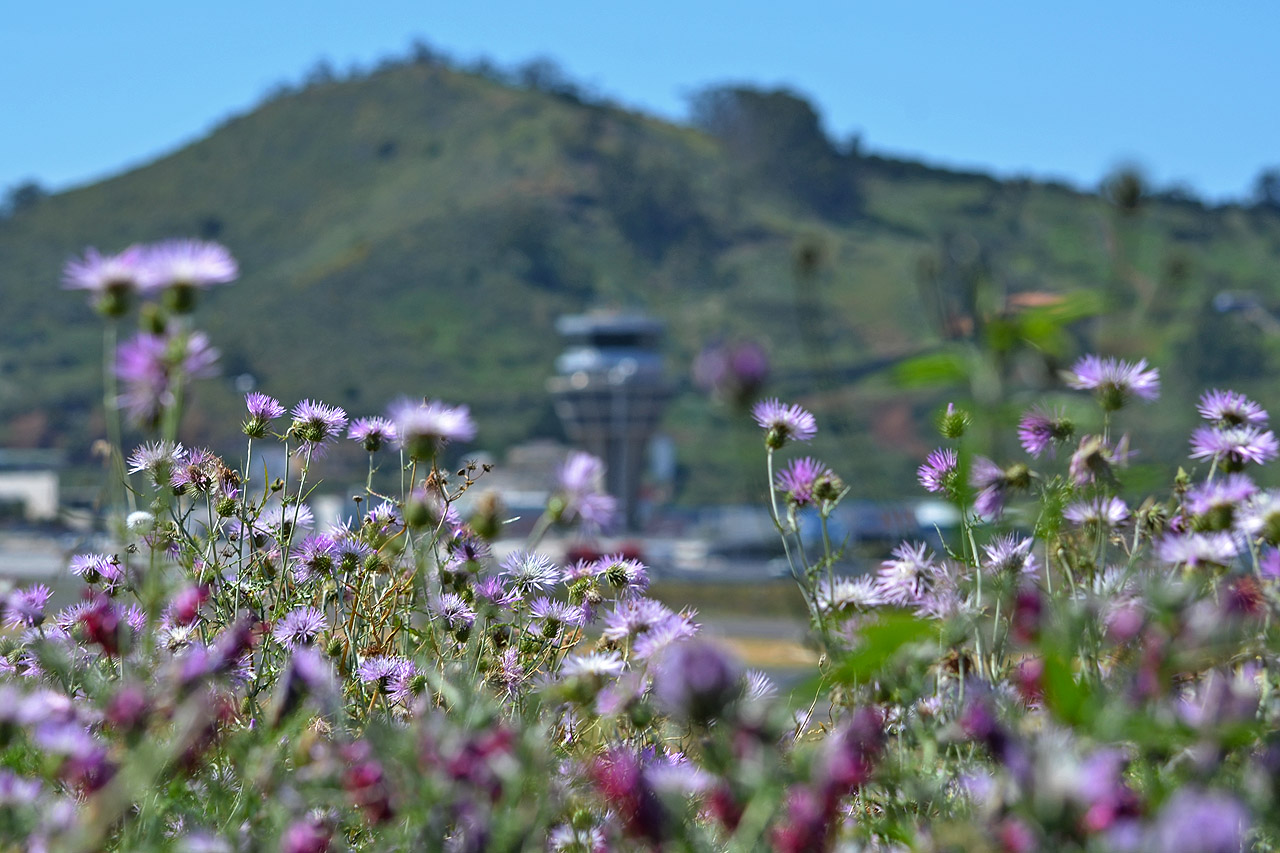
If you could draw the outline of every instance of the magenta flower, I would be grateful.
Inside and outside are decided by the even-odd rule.
[[[332,444],[341,434],[347,423],[347,414],[342,408],[309,399],[302,401],[295,406],[292,413],[293,421],[289,429],[289,436],[299,441],[298,453],[308,452],[313,456],[322,455],[328,445]]]
[[[460,595],[450,592],[443,592],[430,606],[431,612],[438,618],[452,631],[461,631],[471,627],[476,619],[476,612]]]
[[[1157,400],[1160,390],[1159,370],[1149,368],[1145,359],[1141,359],[1136,363],[1129,363],[1113,358],[1102,358],[1096,355],[1085,355],[1064,376],[1067,385],[1073,389],[1094,391],[1104,409],[1111,411],[1121,408],[1130,397],[1136,397],[1149,401]]]
[[[45,608],[52,593],[48,585],[38,584],[30,587],[13,591],[5,603],[5,609],[8,625],[14,627],[38,627],[44,622]]]
[[[777,398],[757,402],[752,409],[752,415],[759,426],[766,431],[766,445],[773,449],[779,449],[789,441],[810,441],[817,433],[816,420],[812,414],[795,404],[783,404]]]
[[[953,496],[958,468],[958,457],[956,452],[949,448],[939,448],[930,453],[923,464],[917,470],[918,480],[927,491]]]
[[[1075,502],[1069,505],[1063,511],[1064,518],[1080,526],[1099,525],[1108,529],[1120,526],[1130,517],[1130,511],[1124,501],[1116,497],[1107,497],[1103,496],[1086,501]]]
[[[391,407],[390,419],[394,424],[399,445],[413,460],[432,460],[442,448],[453,441],[468,441],[475,437],[476,429],[467,406],[450,406],[438,400],[431,400],[420,403],[402,399]]]
[[[361,443],[366,452],[373,453],[378,451],[395,440],[397,435],[395,425],[385,418],[379,417],[367,417],[358,419],[352,422],[348,431],[348,439]]]
[[[1168,564],[1185,564],[1189,567],[1195,567],[1207,564],[1225,566],[1230,564],[1238,554],[1238,547],[1230,533],[1224,532],[1206,533],[1174,534],[1167,535],[1158,542],[1156,549],[1158,558]]]
[[[327,619],[321,611],[312,606],[291,611],[278,621],[272,631],[272,636],[290,650],[314,644],[317,638],[329,627]]]
[[[407,681],[415,674],[414,664],[406,658],[393,656],[373,656],[364,660],[357,668],[356,675],[361,682],[373,685],[380,693],[389,694],[402,692]]]
[[[775,478],[775,488],[787,494],[789,501],[797,506],[806,506],[813,502],[815,489],[822,478],[831,476],[831,470],[819,461],[810,457],[792,460]]]
[[[1034,541],[1029,538],[1020,538],[1013,534],[1009,534],[997,538],[983,548],[985,557],[980,565],[990,573],[1011,575],[1018,574],[1034,575],[1039,569],[1033,551]]]
[[[559,491],[553,500],[552,511],[557,520],[569,523],[580,517],[585,525],[596,530],[606,528],[613,520],[616,509],[616,500],[603,491],[605,468],[602,460],[585,452],[575,451],[570,453],[558,471]]]
[[[923,542],[910,543],[902,542],[892,553],[893,559],[884,561],[877,573],[876,591],[886,604],[911,605],[917,604],[933,585],[939,575],[939,568],[934,561],[934,557]]]
[[[1263,464],[1280,454],[1280,443],[1273,432],[1250,425],[1221,429],[1210,427],[1199,427],[1193,433],[1191,439],[1191,459],[1209,459],[1229,471],[1238,471],[1247,463]]]
[[[284,415],[285,409],[277,400],[265,394],[258,392],[252,392],[246,395],[246,407],[248,415],[242,427],[243,432],[251,438],[261,438],[265,436],[267,427],[271,421]]]
[[[553,586],[561,580],[561,571],[547,556],[531,552],[517,551],[507,557],[501,564],[503,576],[508,578],[512,587],[523,596],[531,591],[545,589]]]
[[[986,457],[975,456],[970,471],[970,482],[977,491],[974,507],[979,514],[989,518],[998,517],[1003,511],[1006,499],[1011,491],[1025,489],[1030,485],[1031,477],[1030,472],[1025,465],[1017,464],[1005,469]]]
[[[1268,422],[1268,413],[1257,403],[1235,391],[1214,389],[1206,392],[1201,396],[1197,408],[1203,418],[1218,427],[1231,427],[1247,425],[1258,425]]]
[[[207,336],[200,332],[193,332],[184,338],[140,333],[117,347],[115,372],[125,387],[117,402],[137,424],[146,428],[156,428],[164,414],[176,401],[176,392],[188,379],[216,375],[215,367],[219,354],[209,343]]]
[[[1037,459],[1046,451],[1053,457],[1056,445],[1069,440],[1074,432],[1074,425],[1059,412],[1049,413],[1038,407],[1025,412],[1018,426],[1018,435],[1020,443],[1026,452]]]
[[[141,288],[145,272],[143,247],[134,245],[115,255],[103,255],[94,248],[86,248],[83,258],[69,260],[64,268],[63,280],[65,288],[89,291],[91,295],[95,308],[105,315],[115,317],[123,315],[128,309],[130,297]]]
[[[145,472],[149,475],[154,485],[167,485],[174,468],[185,460],[187,452],[181,444],[165,441],[157,441],[138,446],[128,460],[130,474]]]
[[[204,289],[211,285],[231,282],[238,276],[239,270],[236,261],[225,247],[219,244],[192,239],[175,239],[162,242],[145,249],[146,274],[143,288],[147,290],[158,290],[166,287]]]

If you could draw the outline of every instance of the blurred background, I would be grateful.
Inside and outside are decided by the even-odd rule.
[[[208,295],[195,318],[221,352],[221,377],[195,385],[182,435],[237,459],[244,392],[261,389],[288,404],[317,397],[359,416],[383,413],[397,395],[437,397],[472,407],[481,435],[453,457],[496,465],[479,486],[499,494],[514,534],[533,522],[569,447],[604,456],[625,520],[600,541],[565,541],[565,553],[628,549],[670,579],[764,579],[784,571],[767,516],[763,446],[748,407],[765,395],[803,404],[819,415],[820,437],[803,449],[835,467],[852,489],[837,525],[856,561],[874,562],[902,536],[923,536],[948,523],[947,508],[925,502],[913,471],[938,441],[933,420],[950,400],[976,410],[978,444],[1004,463],[1022,458],[1011,429],[1031,399],[1059,393],[1059,371],[1087,351],[1150,360],[1165,377],[1161,401],[1123,415],[1142,455],[1126,481],[1136,489],[1166,481],[1185,459],[1195,400],[1204,387],[1231,387],[1274,406],[1280,331],[1280,113],[1268,106],[1276,82],[1280,6],[1084,2],[1053,10],[1011,3],[807,3],[653,3],[622,9],[596,3],[387,3],[49,4],[8,9],[0,36],[0,317],[0,500],[9,575],[57,571],[88,534],[102,479],[101,326],[80,294],[59,291],[62,265],[87,245],[114,253],[133,243],[186,235],[225,243],[241,263],[241,280]],[[354,445],[324,462],[322,499],[331,517],[353,512],[366,461]]]

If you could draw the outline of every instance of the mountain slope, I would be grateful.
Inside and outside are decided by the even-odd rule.
[[[757,441],[746,428],[686,385],[691,358],[708,340],[752,338],[768,342],[775,364],[773,391],[838,409],[843,429],[819,450],[851,460],[864,487],[904,489],[913,460],[933,439],[912,426],[937,397],[920,391],[904,397],[881,377],[855,386],[843,381],[858,364],[966,339],[975,317],[1001,315],[1010,294],[1095,288],[1127,323],[1076,326],[1076,347],[1096,344],[1151,358],[1177,376],[1159,434],[1185,422],[1185,397],[1196,383],[1232,380],[1251,391],[1277,362],[1275,343],[1237,318],[1203,313],[1214,293],[1250,289],[1267,301],[1277,297],[1270,273],[1280,249],[1280,219],[1268,212],[1148,197],[1133,216],[1099,197],[1032,182],[1003,182],[839,150],[821,136],[812,108],[791,94],[722,90],[694,129],[553,93],[517,88],[433,63],[410,63],[280,96],[167,158],[102,183],[54,196],[0,223],[0,310],[11,320],[0,344],[0,428],[8,444],[67,447],[80,462],[100,428],[100,326],[78,295],[56,291],[64,259],[90,244],[113,252],[132,242],[192,234],[225,242],[242,263],[242,279],[207,296],[196,318],[222,350],[226,377],[248,374],[285,401],[318,396],[358,414],[378,413],[398,394],[439,396],[473,405],[486,448],[558,431],[543,386],[561,344],[552,328],[556,316],[606,304],[644,308],[668,321],[671,372],[685,384],[668,421],[690,475],[681,496],[694,501],[749,493],[738,472]],[[232,449],[240,402],[228,380],[200,385],[187,436]],[[1045,381],[1044,368],[1010,367],[1021,386]]]

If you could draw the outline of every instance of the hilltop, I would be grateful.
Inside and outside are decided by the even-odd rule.
[[[1280,215],[1268,207],[1216,207],[1118,179],[1104,195],[1028,180],[1005,181],[879,156],[828,140],[815,109],[796,93],[725,87],[699,96],[690,126],[675,124],[588,99],[558,79],[505,80],[424,56],[346,79],[321,79],[277,95],[170,156],[101,183],[35,200],[0,222],[0,310],[9,321],[0,343],[0,443],[67,449],[82,466],[99,434],[101,326],[79,296],[57,289],[63,262],[88,244],[113,252],[133,242],[190,234],[226,243],[241,262],[242,279],[208,296],[196,317],[223,353],[223,379],[202,384],[184,430],[189,439],[235,451],[240,402],[231,380],[244,374],[284,401],[320,397],[359,415],[380,413],[395,396],[428,394],[472,405],[481,426],[481,447],[496,450],[530,437],[560,434],[544,386],[561,343],[552,326],[557,315],[608,306],[643,308],[667,322],[669,368],[681,387],[667,421],[688,470],[679,497],[690,502],[747,496],[742,466],[755,463],[756,438],[739,413],[709,401],[687,378],[695,354],[711,340],[760,340],[771,352],[775,376],[766,390],[832,413],[819,452],[851,474],[859,494],[910,492],[909,472],[935,439],[920,424],[941,398],[936,390],[903,392],[888,372],[862,368],[1010,331],[1020,341],[996,362],[997,390],[972,370],[963,388],[1016,405],[1019,388],[1045,386],[1065,360],[1094,345],[1154,361],[1166,372],[1167,397],[1149,420],[1156,445],[1168,448],[1189,420],[1189,399],[1201,386],[1230,383],[1274,405],[1264,379],[1277,367],[1277,342],[1243,317],[1211,308],[1219,293],[1252,293],[1263,306],[1277,303],[1273,269],[1280,252]],[[1111,321],[1080,321],[1039,335],[1062,295],[1083,294],[1067,311],[1087,304],[1110,311]],[[945,357],[931,366],[955,379]]]

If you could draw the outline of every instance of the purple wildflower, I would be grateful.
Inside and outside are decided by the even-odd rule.
[[[591,572],[618,590],[633,593],[641,592],[649,587],[649,578],[647,568],[638,560],[627,558],[622,554],[604,556],[590,565]]]
[[[553,586],[561,580],[561,572],[547,556],[531,552],[517,551],[507,557],[501,564],[503,575],[510,579],[511,586],[523,596],[532,590],[542,590]]]
[[[885,603],[902,605],[915,605],[933,584],[938,574],[938,567],[925,544],[919,542],[912,544],[902,542],[892,553],[893,559],[884,561],[879,569],[876,590]]]
[[[112,592],[123,579],[123,571],[117,558],[98,554],[83,554],[74,556],[71,560],[69,568],[72,573],[83,578],[86,582],[91,584],[102,583],[105,589]]]
[[[123,315],[128,310],[130,297],[140,289],[144,272],[144,252],[142,247],[134,245],[115,255],[103,255],[94,248],[87,248],[82,259],[71,259],[64,267],[63,281],[66,288],[88,291],[92,296],[95,308],[105,315],[115,317]]]
[[[321,611],[313,607],[307,607],[293,610],[280,619],[273,628],[272,635],[275,639],[291,650],[314,644],[318,636],[328,629],[328,620]]]
[[[128,474],[147,472],[155,486],[168,485],[173,468],[185,460],[187,452],[183,445],[167,441],[155,441],[140,446],[130,455]]]
[[[1018,574],[1033,575],[1039,570],[1033,551],[1034,541],[1029,538],[1019,539],[1014,533],[997,538],[983,548],[985,556],[981,566],[992,574]]]
[[[176,492],[210,494],[218,482],[222,466],[221,460],[209,449],[193,449],[188,452],[183,460],[171,472],[169,483]]]
[[[378,451],[395,440],[397,435],[395,425],[385,418],[375,416],[357,419],[351,423],[348,432],[348,438],[361,444],[367,452],[373,453]]]
[[[1280,550],[1275,547],[1265,547],[1261,553],[1258,562],[1258,570],[1260,575],[1271,580],[1275,580],[1280,579]]]
[[[561,668],[561,673],[565,678],[582,677],[608,679],[614,679],[622,675],[625,668],[625,664],[620,654],[615,651],[604,651],[571,656],[564,661]]]
[[[476,429],[467,406],[450,406],[438,400],[429,400],[419,403],[408,400],[400,400],[390,408],[390,419],[394,424],[399,445],[412,460],[431,460],[446,445],[454,441],[468,441],[475,437]]]
[[[246,395],[247,417],[242,427],[243,432],[251,438],[261,438],[265,436],[269,422],[284,415],[286,409],[276,399],[260,392],[252,392]]]
[[[1007,496],[1013,489],[1026,489],[1030,483],[1030,472],[1025,465],[1016,464],[1005,470],[987,457],[975,456],[970,472],[970,482],[977,491],[974,507],[979,514],[991,518],[997,517],[1002,513]]]
[[[1268,413],[1257,403],[1235,391],[1215,389],[1204,393],[1201,397],[1197,408],[1203,418],[1215,426],[1225,428],[1248,425],[1258,425],[1268,422]]]
[[[476,612],[460,595],[450,592],[443,592],[431,607],[432,612],[445,623],[451,631],[462,631],[471,627],[474,623],[476,616]]]
[[[517,590],[507,588],[501,578],[494,576],[488,576],[477,582],[473,590],[476,597],[500,609],[507,609],[522,598]]]
[[[1130,511],[1124,501],[1116,497],[1107,497],[1103,496],[1086,501],[1081,501],[1070,504],[1063,511],[1064,518],[1080,526],[1099,525],[1108,529],[1120,526],[1130,517]]]
[[[313,578],[330,576],[339,557],[337,544],[330,536],[323,534],[314,534],[305,538],[292,558],[294,572],[299,581],[304,582]]]
[[[361,682],[374,685],[376,689],[385,694],[390,694],[402,690],[404,682],[411,678],[415,671],[413,663],[406,658],[390,656],[372,656],[363,661],[357,668],[356,676]]]
[[[1232,525],[1237,509],[1257,493],[1257,487],[1245,474],[1234,473],[1191,487],[1186,493],[1185,504],[1187,511],[1197,516],[1197,528],[1224,529]]]
[[[203,332],[193,332],[183,338],[145,333],[140,333],[117,347],[115,373],[125,386],[116,403],[139,425],[154,429],[164,414],[176,401],[176,390],[189,379],[216,375],[215,367],[219,354]]]
[[[1210,427],[1199,427],[1192,433],[1190,458],[1209,459],[1229,471],[1239,470],[1247,463],[1263,464],[1280,454],[1280,444],[1272,430],[1265,431],[1255,426],[1238,426],[1225,429]]]
[[[694,615],[691,611],[683,611],[669,614],[666,618],[655,624],[635,639],[632,649],[633,656],[640,660],[652,659],[663,653],[671,646],[695,636],[698,632],[700,626],[693,621]]]
[[[862,576],[857,578],[841,577],[834,578],[830,583],[820,583],[817,592],[818,608],[827,613],[849,614],[868,611],[882,603],[882,598],[877,586],[876,579],[870,576]]]
[[[605,466],[602,460],[588,453],[575,451],[570,453],[558,471],[559,490],[552,503],[553,514],[558,521],[571,522],[576,518],[581,518],[586,525],[594,529],[606,528],[612,521],[616,510],[616,500],[604,491]]]
[[[1259,538],[1272,543],[1280,542],[1280,490],[1267,490],[1254,493],[1232,516],[1232,521],[1236,529],[1251,538]]]
[[[5,609],[8,625],[14,627],[38,627],[44,622],[45,608],[52,593],[49,587],[42,584],[37,584],[30,587],[13,591],[7,599]]]
[[[1148,401],[1158,399],[1160,388],[1159,370],[1149,368],[1145,359],[1141,359],[1136,363],[1130,363],[1111,358],[1103,358],[1091,354],[1080,358],[1064,376],[1067,386],[1080,390],[1091,390],[1095,392],[1102,407],[1108,411],[1119,410],[1130,396],[1135,396]]]
[[[695,641],[673,645],[660,656],[655,670],[653,692],[658,704],[670,713],[698,724],[705,725],[722,716],[731,705],[743,696],[745,685],[743,675],[738,664],[718,648],[704,641]]]
[[[641,597],[620,599],[615,605],[613,610],[605,615],[602,635],[607,639],[618,641],[631,639],[647,631],[672,617],[673,612],[665,605],[655,600]]]
[[[809,456],[791,461],[775,478],[775,488],[787,494],[789,502],[797,506],[806,506],[813,502],[815,490],[818,486],[821,479],[831,477],[831,470],[819,461]]]
[[[950,495],[954,493],[956,476],[958,469],[958,454],[951,448],[940,448],[933,451],[927,456],[925,461],[917,470],[919,482],[929,492]]]
[[[538,624],[544,636],[549,637],[558,636],[562,626],[577,627],[585,622],[583,607],[542,596],[533,600],[530,604],[530,615]]]
[[[1018,426],[1019,441],[1026,452],[1037,459],[1047,451],[1050,456],[1054,455],[1056,445],[1070,439],[1074,432],[1074,425],[1059,412],[1048,412],[1036,406],[1024,414]]]
[[[1223,792],[1206,792],[1185,786],[1177,790],[1162,807],[1152,828],[1150,849],[1160,850],[1164,853],[1235,853],[1245,849],[1245,839],[1251,822],[1248,810],[1238,799]]]
[[[752,415],[759,426],[766,431],[766,445],[772,449],[779,449],[789,441],[809,441],[816,435],[817,429],[816,420],[812,414],[796,404],[783,404],[776,397],[755,403],[752,409]]]
[[[1168,534],[1158,542],[1156,550],[1159,559],[1168,564],[1185,564],[1189,567],[1196,567],[1207,564],[1225,566],[1230,564],[1238,554],[1238,548],[1230,533],[1220,531],[1211,533]]]
[[[289,429],[289,436],[301,442],[298,452],[305,452],[315,456],[322,455],[326,447],[338,438],[347,424],[347,414],[342,408],[309,399],[302,401],[295,406],[292,412],[293,421]]]
[[[157,290],[169,287],[177,289],[204,289],[211,285],[232,282],[238,275],[238,266],[229,251],[220,244],[192,239],[176,239],[164,241],[149,247],[145,250],[146,270],[144,289]]]

